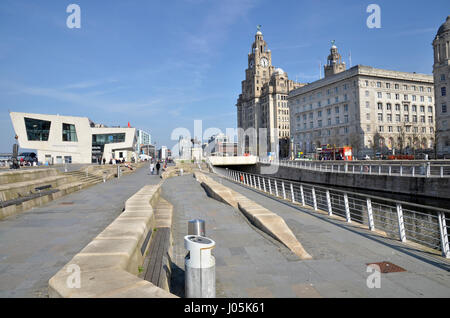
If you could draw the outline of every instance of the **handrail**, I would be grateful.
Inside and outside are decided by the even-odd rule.
[[[269,164],[287,167],[323,172],[355,174],[384,175],[405,177],[444,178],[450,178],[450,164],[443,164],[441,160],[437,162],[431,161],[399,162],[399,161],[325,161],[305,161],[273,160],[259,158],[257,162],[264,164]]]
[[[322,210],[327,211],[330,216],[336,214],[346,218],[349,223],[353,221],[367,225],[372,232],[378,227],[388,233],[396,233],[403,243],[407,239],[435,249],[439,249],[437,242],[440,242],[440,249],[444,257],[450,258],[450,252],[447,221],[449,221],[450,210],[397,200],[321,186],[276,178],[221,168],[213,168],[214,173],[241,185],[249,187],[293,203],[312,207],[315,211]]]

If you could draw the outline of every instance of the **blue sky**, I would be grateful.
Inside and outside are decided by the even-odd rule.
[[[0,152],[10,152],[14,134],[8,111],[84,116],[102,124],[126,126],[129,121],[132,126],[149,131],[158,145],[174,146],[169,136],[174,128],[185,127],[193,132],[193,120],[203,119],[203,128],[214,127],[223,129],[236,127],[236,102],[247,65],[247,56],[256,31],[256,25],[261,24],[264,37],[272,51],[273,64],[284,69],[291,78],[303,82],[313,82],[319,78],[319,62],[325,63],[331,40],[335,40],[346,62],[351,51],[353,65],[360,64],[395,70],[431,74],[433,60],[432,41],[438,28],[450,13],[450,2],[446,0],[420,1],[336,1],[320,0],[310,1],[288,0],[176,0],[169,1],[135,0],[70,0],[1,0],[0,6]],[[381,6],[382,29],[368,29],[366,8],[371,2]],[[66,8],[71,2],[81,6],[81,29],[68,29]]]

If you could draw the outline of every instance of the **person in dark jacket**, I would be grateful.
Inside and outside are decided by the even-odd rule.
[[[156,165],[157,175],[159,175],[159,171],[161,167],[159,160]]]

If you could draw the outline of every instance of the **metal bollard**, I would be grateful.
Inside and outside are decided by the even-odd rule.
[[[205,225],[205,221],[200,219],[195,219],[188,222],[188,235],[200,236],[204,237],[206,236]]]
[[[208,238],[199,236],[189,235],[184,238],[185,247],[189,252],[185,259],[185,294],[186,298],[215,298],[216,296],[215,258],[211,254],[212,249],[216,246],[214,241]]]
[[[121,172],[120,165],[118,165],[117,168],[117,178],[120,178]]]

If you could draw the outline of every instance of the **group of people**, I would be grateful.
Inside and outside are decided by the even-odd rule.
[[[157,175],[159,175],[159,170],[160,172],[161,165],[159,161],[156,162],[156,166],[154,163],[154,162],[153,160],[150,164],[150,171],[151,175],[153,175],[155,171],[155,169],[156,167]]]
[[[163,171],[167,168],[167,161],[162,161],[164,162],[158,161],[157,161],[152,160],[150,164],[150,172],[152,176],[155,172],[155,168],[156,170],[157,175],[159,175],[159,172],[162,167]],[[155,163],[156,162],[156,165]]]

